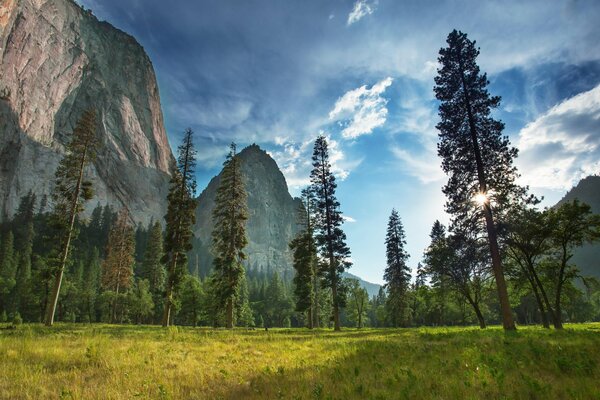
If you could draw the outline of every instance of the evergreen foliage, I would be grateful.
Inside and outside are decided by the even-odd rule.
[[[162,260],[167,269],[162,326],[170,326],[172,319],[172,310],[175,298],[174,297],[185,274],[187,267],[187,253],[192,249],[191,242],[193,235],[192,229],[195,223],[195,210],[197,203],[195,198],[196,184],[194,172],[196,163],[196,151],[193,144],[193,131],[188,128],[184,133],[183,142],[178,148],[178,155],[177,164],[172,173],[171,185],[168,197],[168,209],[165,217],[166,225],[166,233],[164,241],[164,254]]]
[[[92,198],[93,194],[91,182],[84,179],[86,166],[95,159],[97,149],[99,145],[96,130],[96,114],[94,110],[86,110],[75,126],[71,140],[66,149],[66,154],[60,162],[55,174],[56,178],[55,187],[53,194],[54,208],[54,221],[56,232],[56,241],[60,247],[56,249],[56,258],[51,271],[54,281],[47,305],[45,324],[49,326],[53,324],[64,272],[69,258],[76,219],[83,209],[84,203]]]
[[[134,229],[129,223],[129,213],[124,209],[119,212],[116,223],[112,228],[109,234],[107,249],[107,256],[102,266],[102,287],[106,290],[114,292],[114,300],[112,307],[110,322],[114,322],[116,317],[118,304],[123,293],[132,286],[133,268],[135,261],[135,242]]]
[[[515,202],[533,202],[534,198],[526,198],[526,190],[515,183],[518,174],[513,162],[517,155],[517,150],[511,146],[507,136],[501,136],[505,125],[491,116],[491,111],[500,105],[500,97],[490,95],[487,89],[488,81],[485,73],[481,73],[476,61],[479,51],[475,46],[475,42],[468,39],[466,34],[453,30],[447,37],[448,47],[440,49],[438,61],[441,65],[435,78],[435,94],[440,103],[439,110],[440,122],[436,125],[439,132],[438,154],[442,159],[442,169],[450,177],[442,192],[447,196],[446,211],[453,216],[453,225],[462,230],[482,230],[484,226],[479,221],[484,219],[502,314],[504,328],[508,330],[516,329],[510,307],[498,241],[498,219],[502,221],[504,212]],[[477,195],[484,200],[479,202],[475,201]]]
[[[335,177],[332,173],[329,158],[327,141],[324,136],[319,136],[315,142],[312,160],[313,168],[310,175],[312,193],[315,199],[315,240],[321,256],[320,268],[325,286],[331,289],[332,294],[334,329],[341,330],[340,315],[340,308],[344,306],[345,300],[345,289],[341,274],[352,265],[349,260],[350,250],[346,244],[346,236],[342,229],[343,219],[335,193],[336,187]]]
[[[400,218],[396,210],[393,209],[389,218],[385,243],[386,245],[386,256],[387,262],[384,274],[384,278],[388,295],[386,304],[391,322],[395,326],[405,325],[407,321],[408,291],[411,277],[409,268],[406,263],[409,257],[408,253],[405,250],[406,242],[404,229]]]
[[[231,328],[235,325],[236,304],[239,304],[240,292],[244,279],[245,271],[243,262],[247,257],[243,250],[248,242],[246,235],[246,222],[248,218],[247,201],[247,193],[242,179],[241,162],[236,153],[236,145],[232,143],[222,171],[220,185],[217,190],[212,217],[215,227],[212,233],[212,250],[215,257],[213,263],[214,269],[212,281],[216,286],[215,291],[218,306],[225,309],[226,327]]]

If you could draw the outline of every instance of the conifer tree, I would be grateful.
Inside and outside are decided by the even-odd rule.
[[[309,190],[302,190],[302,204],[298,211],[300,225],[302,229],[294,239],[290,242],[289,246],[293,253],[293,266],[296,272],[293,279],[294,287],[294,292],[296,299],[296,312],[307,313],[307,320],[309,329],[312,329],[316,321],[315,315],[318,311],[315,312],[316,303],[316,287],[319,284],[316,269],[317,260],[316,247],[314,242],[313,215],[312,216],[314,200]]]
[[[340,330],[340,309],[343,305],[345,300],[345,292],[341,274],[352,265],[349,260],[350,250],[346,244],[346,236],[342,229],[343,219],[335,193],[337,185],[329,162],[328,145],[325,137],[321,135],[316,139],[312,159],[313,168],[311,172],[311,190],[315,198],[315,222],[316,242],[323,260],[320,267],[325,285],[331,289],[333,306],[334,330]]]
[[[396,326],[404,324],[406,319],[407,294],[410,282],[410,270],[406,263],[409,256],[405,249],[406,243],[404,229],[400,218],[396,210],[393,209],[389,218],[385,243],[386,245],[386,252],[387,264],[384,275],[388,295],[386,304],[392,324]]]
[[[166,327],[171,324],[174,296],[184,276],[187,266],[187,252],[191,251],[192,230],[195,223],[195,210],[197,203],[195,198],[196,184],[194,172],[196,163],[196,151],[193,144],[193,131],[189,128],[184,133],[183,142],[178,148],[177,166],[173,170],[170,190],[168,196],[168,210],[165,217],[166,223],[166,233],[164,241],[164,254],[162,260],[167,269],[167,275],[165,285],[164,307],[162,325]]]
[[[162,303],[166,274],[163,264],[161,262],[163,255],[163,246],[162,227],[158,221],[151,226],[148,241],[144,255],[140,273],[140,277],[147,280],[149,284],[149,289],[152,296],[155,311],[161,308],[159,303]]]
[[[9,301],[9,295],[14,289],[16,282],[16,264],[14,248],[14,233],[10,230],[4,234],[0,243],[0,311],[8,311],[7,309]]]
[[[94,110],[86,110],[78,121],[74,129],[71,141],[66,148],[66,154],[60,162],[56,172],[55,188],[53,193],[54,207],[54,217],[60,232],[59,240],[58,258],[53,272],[54,282],[49,298],[44,322],[48,326],[53,325],[57,305],[64,273],[69,258],[69,254],[74,234],[75,222],[78,216],[83,209],[84,203],[92,198],[93,194],[91,182],[84,179],[86,166],[95,159],[98,143],[96,131],[96,114]]]
[[[96,302],[101,284],[102,274],[102,266],[99,254],[99,250],[94,245],[89,251],[85,265],[84,274],[85,278],[83,284],[83,289],[82,294],[83,302],[82,313],[88,314],[84,317],[91,322],[96,321]]]
[[[216,285],[215,291],[219,307],[225,307],[226,328],[233,328],[236,311],[234,309],[237,302],[245,272],[242,262],[247,258],[244,249],[248,242],[246,235],[246,222],[248,218],[247,201],[247,194],[242,177],[241,162],[236,153],[236,144],[232,143],[222,171],[220,184],[217,190],[214,209],[212,215],[214,227],[212,234],[212,250],[215,257],[213,263],[214,269],[212,282]]]
[[[15,236],[15,247],[16,255],[15,260],[17,263],[16,282],[13,300],[15,303],[15,311],[19,310],[21,314],[25,319],[30,319],[33,297],[31,282],[31,267],[34,237],[34,220],[36,197],[31,191],[21,199],[18,209],[13,221]]]
[[[439,133],[438,153],[442,160],[442,168],[450,179],[443,189],[447,197],[446,210],[451,214],[458,225],[481,218],[485,220],[485,226],[501,310],[504,329],[512,331],[515,327],[510,306],[498,244],[497,219],[512,201],[526,201],[526,189],[514,184],[518,175],[513,163],[518,151],[511,146],[507,137],[502,135],[504,124],[491,116],[491,111],[499,106],[500,97],[490,95],[487,89],[488,81],[485,73],[481,73],[476,61],[479,51],[464,33],[453,30],[447,38],[448,47],[440,49],[438,60],[441,66],[436,77],[434,91],[440,103],[439,112],[441,119],[437,126]]]
[[[133,273],[133,268],[135,261],[135,241],[134,230],[129,221],[129,215],[124,208],[119,213],[116,221],[109,234],[107,249],[107,256],[103,264],[102,285],[104,289],[114,292],[114,297],[111,314],[111,323],[115,321],[119,300],[122,293],[129,289],[132,283]]]

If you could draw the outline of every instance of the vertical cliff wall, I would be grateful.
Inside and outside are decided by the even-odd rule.
[[[147,221],[151,218],[162,219],[165,211],[169,177],[169,167],[173,157],[165,133],[157,83],[152,65],[144,50],[135,39],[105,22],[101,22],[71,0],[1,0],[0,5],[0,219],[10,216],[17,206],[20,198],[31,189],[40,196],[51,193],[54,173],[76,121],[86,108],[95,108],[98,116],[98,130],[102,146],[96,160],[89,170],[97,196],[89,203],[92,208],[97,202],[113,204],[117,209],[126,206],[136,221]]]
[[[289,194],[287,184],[283,175],[276,163],[267,153],[256,145],[251,145],[240,152],[238,156],[241,160],[242,173],[248,196],[249,218],[247,222],[247,234],[249,243],[246,249],[249,267],[260,269],[269,268],[292,277],[292,255],[287,244],[295,237],[299,229],[296,218],[300,201]],[[199,268],[204,275],[212,268],[213,257],[210,252],[211,240],[211,234],[213,229],[212,214],[217,189],[220,183],[220,174],[211,180],[207,187],[201,194],[198,200],[197,213],[197,223],[195,229],[195,235],[198,239],[194,250],[198,255]],[[190,261],[195,264],[195,253]]]

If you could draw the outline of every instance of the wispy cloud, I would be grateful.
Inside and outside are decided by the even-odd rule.
[[[393,80],[390,76],[373,85],[369,90],[365,85],[347,92],[336,101],[334,108],[330,111],[329,116],[330,120],[338,121],[345,126],[342,132],[342,136],[346,139],[353,139],[362,135],[372,133],[373,129],[377,128],[385,123],[388,112],[387,106],[387,100],[382,96],[386,89],[392,84]]]
[[[517,161],[521,172],[523,182],[535,188],[560,189],[569,189],[579,180],[588,175],[600,172],[600,84],[593,89],[579,94],[560,103],[522,129],[519,134],[518,147],[520,151],[520,155]]]
[[[366,0],[357,0],[352,10],[348,15],[347,24],[349,26],[357,22],[364,17],[371,14],[375,11],[377,5],[377,1],[371,3]]]
[[[439,181],[444,178],[444,174],[440,167],[440,161],[436,154],[432,151],[426,150],[421,153],[416,154],[403,149],[397,146],[391,147],[391,150],[393,155],[403,163],[401,169],[405,172],[417,178],[422,182],[427,184],[428,183]]]
[[[351,223],[355,223],[358,221],[352,217],[347,215],[343,215],[342,213],[342,220],[343,218],[344,222]]]

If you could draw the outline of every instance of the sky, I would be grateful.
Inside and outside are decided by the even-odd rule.
[[[405,228],[410,267],[415,268],[428,244],[430,228],[436,219],[448,222],[441,189],[446,181],[437,153],[437,104],[433,92],[438,52],[452,28],[465,32],[482,49],[477,63],[488,75],[490,92],[504,99],[494,115],[505,123],[505,133],[519,150],[518,166],[523,184],[529,185],[531,192],[544,198],[543,206],[552,205],[584,176],[600,173],[600,4],[595,0],[494,1],[298,0],[81,0],[96,16],[133,35],[144,46],[156,70],[167,131],[172,148],[176,148],[186,127],[194,129],[199,152],[197,178],[201,189],[218,173],[230,142],[235,141],[240,148],[256,142],[273,156],[285,175],[292,196],[308,183],[313,142],[320,133],[328,138],[332,167],[338,182],[337,196],[346,220],[344,226],[354,265],[349,271],[371,282],[382,283],[385,264],[385,230],[392,207],[398,210]]]

